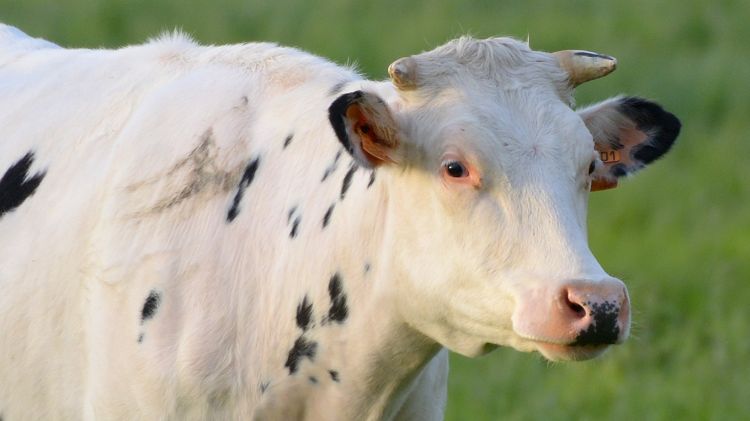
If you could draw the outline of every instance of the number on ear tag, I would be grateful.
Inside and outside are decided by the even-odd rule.
[[[612,163],[616,163],[620,161],[621,160],[621,156],[620,151],[616,150],[608,150],[604,151],[600,151],[600,157],[603,163],[607,164]]]

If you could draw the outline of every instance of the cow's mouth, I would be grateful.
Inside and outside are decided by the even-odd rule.
[[[606,344],[574,345],[572,344],[560,344],[547,342],[535,341],[534,344],[537,350],[546,358],[552,361],[581,361],[594,358],[602,354],[610,345]]]

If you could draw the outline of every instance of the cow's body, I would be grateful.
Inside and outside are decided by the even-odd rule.
[[[387,280],[407,276],[400,262],[407,258],[388,248],[399,235],[399,220],[410,205],[397,202],[388,186],[401,170],[364,168],[337,139],[329,121],[329,105],[342,94],[361,90],[376,93],[389,105],[399,95],[391,82],[366,82],[350,70],[296,50],[263,44],[203,48],[177,35],[122,50],[68,50],[30,38],[10,27],[0,27],[0,173],[12,168],[22,178],[0,218],[0,413],[6,421],[31,419],[232,419],[301,417],[332,419],[440,419],[446,399],[447,356],[439,343],[470,355],[492,348],[444,338],[443,334],[405,321],[402,295]],[[532,349],[518,339],[487,339],[481,342]],[[578,272],[599,276],[600,267],[577,265]]]
[[[203,48],[177,37],[119,51],[64,50],[44,44],[41,50],[5,53],[14,41],[2,40],[0,125],[5,131],[0,148],[0,168],[7,169],[27,153],[34,154],[29,174],[44,172],[43,182],[19,212],[8,212],[0,221],[2,290],[0,298],[0,409],[7,419],[79,419],[88,414],[100,419],[144,419],[177,418],[248,419],[266,387],[270,392],[290,374],[286,359],[302,331],[295,323],[296,308],[306,295],[312,305],[311,320],[303,338],[315,345],[315,358],[300,357],[295,365],[316,379],[318,389],[331,389],[338,382],[350,392],[373,393],[366,384],[353,385],[353,376],[372,376],[376,365],[361,360],[361,350],[378,347],[377,323],[389,323],[384,313],[370,319],[363,310],[365,304],[385,310],[387,304],[372,300],[381,263],[378,246],[384,209],[377,178],[371,185],[371,170],[351,170],[353,162],[333,136],[327,117],[328,104],[357,77],[353,72],[295,50],[266,45]],[[338,320],[326,320],[330,308],[329,281],[337,273],[342,281],[341,297],[351,309]],[[254,180],[245,190],[232,221],[230,216],[244,172],[258,158]],[[155,315],[142,321],[142,308],[152,290],[160,297]],[[329,408],[347,418],[346,408]],[[29,112],[45,116],[29,121]]]

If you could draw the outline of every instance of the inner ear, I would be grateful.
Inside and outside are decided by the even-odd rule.
[[[607,186],[616,185],[616,179],[635,172],[659,158],[669,151],[679,133],[681,125],[678,119],[656,103],[637,97],[618,97],[584,109],[578,112],[594,138],[596,148],[604,165],[591,174],[593,180]]]
[[[387,106],[377,95],[360,91],[340,95],[329,108],[329,119],[339,140],[349,153],[363,166],[371,168],[386,164],[399,162],[400,149],[399,148],[401,135],[397,124]]]
[[[351,121],[353,131],[356,136],[355,140],[359,141],[362,154],[373,167],[388,163],[393,163],[394,160],[389,151],[398,146],[398,141],[385,127],[381,127],[371,118],[372,114],[364,111],[361,104],[353,104],[346,110],[347,118]]]

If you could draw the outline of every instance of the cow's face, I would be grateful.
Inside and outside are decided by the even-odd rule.
[[[395,62],[391,68],[392,88],[343,94],[331,107],[331,122],[348,150],[363,165],[381,167],[391,209],[388,241],[393,295],[406,322],[452,350],[474,356],[500,345],[509,345],[521,350],[537,350],[550,359],[585,359],[599,354],[610,344],[622,342],[628,334],[631,315],[625,284],[607,274],[589,250],[585,228],[588,192],[616,185],[617,179],[643,167],[667,151],[679,132],[679,121],[656,104],[637,98],[615,98],[576,113],[571,107],[571,86],[579,76],[562,61],[566,57],[530,51],[525,45],[505,38],[481,41],[462,38],[428,53]],[[602,68],[611,58],[586,53],[580,56]]]

